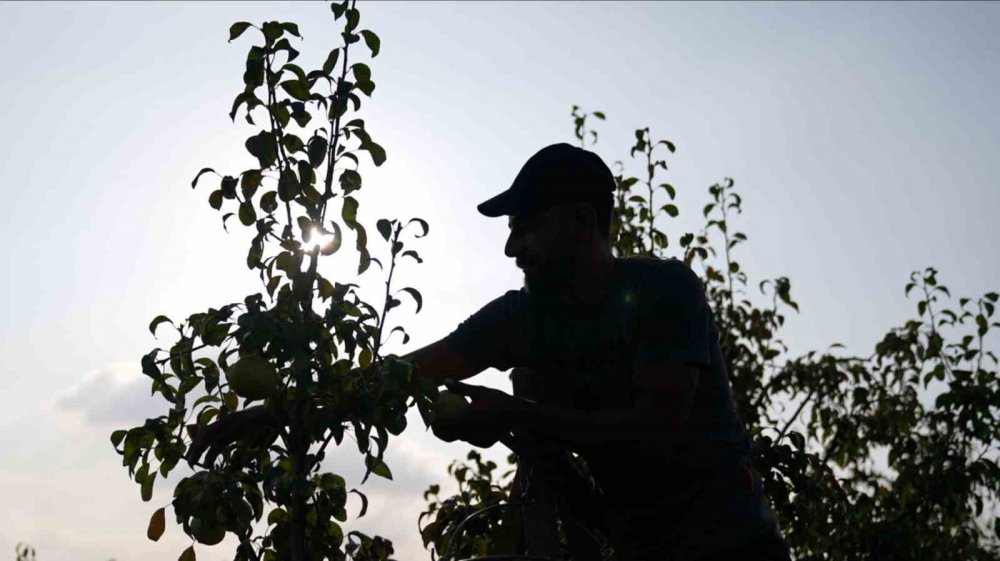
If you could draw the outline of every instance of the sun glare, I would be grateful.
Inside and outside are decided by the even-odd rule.
[[[338,247],[340,243],[340,241],[335,233],[326,232],[317,227],[313,227],[310,232],[310,236],[308,244],[311,248],[316,248],[325,253],[330,252]]]

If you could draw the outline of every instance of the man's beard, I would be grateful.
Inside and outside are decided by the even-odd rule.
[[[524,285],[530,294],[540,302],[552,304],[557,302],[560,294],[565,292],[573,281],[574,264],[572,259],[561,259],[538,267],[530,277],[526,271],[524,277]]]

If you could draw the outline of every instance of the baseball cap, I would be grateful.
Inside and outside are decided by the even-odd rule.
[[[489,217],[497,217],[505,215],[529,217],[556,205],[579,202],[602,202],[610,199],[615,189],[615,182],[611,171],[601,158],[592,152],[566,143],[559,143],[544,147],[527,160],[508,189],[478,205],[479,213]]]

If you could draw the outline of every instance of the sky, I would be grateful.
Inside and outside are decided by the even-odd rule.
[[[376,89],[360,110],[369,130],[389,154],[385,166],[364,166],[360,215],[371,231],[377,217],[425,218],[431,235],[413,243],[426,261],[399,274],[425,296],[422,313],[401,313],[413,340],[391,350],[400,354],[434,342],[485,303],[522,282],[503,250],[507,223],[477,215],[474,205],[507,188],[525,160],[546,144],[574,141],[570,106],[606,112],[594,152],[639,174],[628,153],[637,127],[677,144],[664,179],[676,186],[681,216],[662,225],[673,239],[698,228],[709,185],[731,176],[743,197],[745,213],[736,224],[750,239],[737,256],[753,281],[787,275],[802,312],[789,317],[783,336],[793,355],[837,343],[865,355],[886,331],[912,317],[916,303],[902,294],[911,271],[933,266],[956,297],[996,290],[1000,269],[995,247],[1000,191],[989,168],[999,157],[1000,5],[993,3],[360,2],[361,26],[380,34],[383,51],[371,62]],[[321,2],[1,2],[0,110],[4,256],[0,410],[0,559],[22,540],[36,546],[41,560],[174,559],[188,543],[173,523],[157,544],[144,538],[149,514],[170,501],[172,485],[159,483],[151,503],[143,503],[107,439],[113,429],[133,426],[165,409],[149,395],[138,359],[158,344],[145,327],[158,313],[181,317],[261,291],[258,279],[244,267],[248,236],[234,228],[226,235],[203,187],[191,190],[190,181],[202,166],[239,172],[251,163],[242,146],[252,128],[227,114],[239,91],[248,39],[227,44],[229,25],[238,20],[299,22],[303,67],[317,67],[339,39],[328,7]],[[392,538],[400,560],[429,558],[416,532],[424,488],[444,481],[446,465],[471,447],[436,441],[413,416],[410,429],[391,443],[387,459],[397,480],[368,482],[369,514],[347,527]],[[330,460],[352,485],[360,483],[361,457],[347,449]],[[354,257],[343,251],[324,273],[339,281],[353,280]],[[232,543],[199,549],[199,560],[228,560]],[[509,390],[505,373],[488,371],[472,381]],[[359,279],[366,290],[383,282],[375,271]],[[498,445],[485,453],[498,461],[506,452]]]

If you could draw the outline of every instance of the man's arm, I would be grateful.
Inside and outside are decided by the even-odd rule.
[[[655,388],[646,388],[638,397],[633,409],[595,411],[568,409],[539,404],[520,398],[514,398],[496,390],[460,384],[448,384],[451,388],[472,398],[493,402],[487,406],[516,432],[529,432],[576,451],[597,447],[612,443],[633,443],[643,450],[655,451],[660,454],[683,434],[699,376],[699,366],[682,362],[668,361],[655,366],[643,366],[637,374],[640,378],[662,380]]]
[[[441,339],[436,342],[416,350],[402,357],[402,359],[413,363],[416,374],[439,385],[446,379],[463,380],[482,372],[485,368],[475,365],[449,346],[446,339]]]

